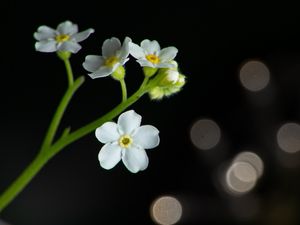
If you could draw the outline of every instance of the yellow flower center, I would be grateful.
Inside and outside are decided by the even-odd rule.
[[[127,148],[131,145],[133,141],[131,137],[128,135],[124,135],[120,137],[119,141],[119,145],[123,148]]]
[[[70,36],[65,34],[59,34],[61,35],[57,35],[55,38],[57,42],[64,42],[69,40],[70,38]]]
[[[106,65],[104,66],[112,67],[120,60],[115,56],[112,56],[106,59],[104,64]]]
[[[150,54],[146,56],[146,59],[152,63],[154,64],[158,64],[160,61],[159,57],[153,54]]]

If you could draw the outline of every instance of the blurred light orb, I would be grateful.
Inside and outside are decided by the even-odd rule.
[[[280,127],[277,133],[277,142],[279,146],[284,152],[291,153],[295,153],[299,151],[300,151],[300,125],[296,123],[286,123]]]
[[[248,151],[245,151],[240,153],[234,158],[233,162],[245,162],[251,164],[256,170],[258,178],[260,178],[262,176],[264,168],[264,165],[262,159],[256,154],[252,152]]]
[[[182,208],[181,204],[176,198],[169,196],[162,196],[157,199],[152,203],[150,211],[151,211],[151,216],[153,221],[161,225],[171,225],[177,223],[180,219],[182,215]]]
[[[242,66],[240,70],[239,76],[241,84],[248,90],[255,92],[259,91],[265,88],[268,84],[270,80],[270,72],[268,68],[265,64],[260,61],[252,60],[251,60],[242,65]]]
[[[239,195],[247,193],[254,188],[258,178],[257,172],[256,170],[250,163],[246,162],[235,162],[231,164],[226,173],[226,186],[229,192],[233,194]]]
[[[221,138],[221,131],[217,123],[212,120],[208,119],[203,119],[196,121],[192,126],[190,132],[190,137],[193,144],[198,148],[203,150],[207,150],[212,148],[216,146],[219,142]]]

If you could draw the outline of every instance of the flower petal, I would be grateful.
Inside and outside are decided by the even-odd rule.
[[[121,114],[118,119],[118,123],[119,127],[124,134],[130,134],[136,129],[140,126],[142,117],[133,110],[129,110]]]
[[[125,150],[123,150],[123,153],[122,160],[124,164],[129,171],[133,173],[138,173],[136,172],[144,170],[148,167],[149,161],[148,157],[144,149],[141,148],[137,146],[132,145],[131,147]]]
[[[84,68],[85,69],[90,72],[94,72],[98,70],[104,63],[104,60],[102,56],[93,55],[89,55],[85,57],[85,60],[83,64],[82,64]]]
[[[34,33],[34,38],[38,40],[39,41],[51,38],[54,38],[56,34],[56,31],[53,29],[47,26],[42,26],[38,27],[38,28],[37,32]]]
[[[102,47],[102,54],[105,58],[106,57],[114,56],[116,53],[121,47],[121,43],[119,39],[114,37],[110,38],[112,39],[106,39],[103,44]]]
[[[65,34],[72,35],[78,32],[78,26],[69,21],[65,21],[65,22],[59,24],[57,28],[58,32],[61,34]]]
[[[79,33],[74,34],[73,37],[77,42],[80,42],[88,38],[90,34],[94,33],[94,29],[90,28],[91,29],[88,29]]]
[[[167,62],[170,61],[176,57],[178,50],[177,48],[173,47],[169,47],[162,49],[160,52],[159,57],[163,62]]]
[[[129,53],[129,44],[131,43],[131,39],[128,37],[127,36],[124,40],[123,44],[121,48],[118,53],[118,56],[122,61],[128,57]]]
[[[154,54],[159,52],[160,50],[160,46],[158,42],[156,40],[152,41],[151,41],[147,39],[146,39],[141,42],[141,46],[145,51],[146,49],[147,54]]]
[[[56,41],[52,40],[48,40],[50,41],[43,41],[37,42],[35,43],[35,47],[36,51],[45,52],[53,52],[57,51]]]
[[[143,125],[137,129],[135,135],[134,133],[133,139],[135,144],[139,145],[145,149],[149,149],[154,148],[159,145],[160,140],[159,135],[159,130],[153,126],[149,125]]]
[[[92,79],[104,77],[108,76],[114,71],[113,69],[115,68],[105,66],[101,66],[99,69],[94,72],[90,74],[88,74]]]
[[[130,44],[129,42],[129,50],[131,51],[129,51],[132,56],[137,59],[145,58],[145,53],[143,48],[142,48],[136,44],[131,42]]]
[[[103,125],[96,129],[95,134],[96,137],[100,142],[105,144],[105,143],[117,141],[119,139],[120,135],[118,131],[118,126],[116,123],[112,122],[107,122],[103,124]]]
[[[101,149],[98,155],[98,159],[100,163],[101,167],[102,167],[105,169],[110,169],[114,167],[121,159],[122,151],[121,147],[116,143],[106,143]]]
[[[77,53],[81,48],[81,47],[77,42],[71,41],[67,41],[63,42],[59,47],[58,50],[63,51],[68,51],[73,53]]]

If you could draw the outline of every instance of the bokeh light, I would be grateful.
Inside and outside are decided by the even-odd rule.
[[[241,84],[248,90],[256,92],[261,90],[265,88],[268,84],[270,80],[270,72],[268,68],[265,64],[260,61],[254,60],[250,60],[243,64],[240,70],[239,76]]]
[[[277,133],[277,142],[280,148],[281,149],[285,152],[290,153],[295,153],[299,151],[300,151],[300,125],[296,123],[286,123],[280,127]]]
[[[231,164],[226,173],[226,185],[227,189],[230,193],[238,195],[240,194],[244,194],[248,192],[254,188],[257,180],[257,173],[255,169],[250,163],[244,162],[233,162],[235,163]]]
[[[157,223],[161,225],[171,225],[177,223],[180,219],[182,215],[182,207],[180,202],[175,198],[171,196],[163,196],[158,198],[152,203],[150,211],[152,220]]]
[[[248,151],[245,151],[240,153],[234,158],[234,162],[246,162],[252,165],[256,170],[258,177],[258,178],[262,176],[264,168],[263,162],[261,158],[256,154],[252,152]]]
[[[243,151],[236,155],[233,159],[229,164],[229,165],[223,168],[222,184],[226,192],[231,195],[237,196],[241,196],[245,194],[250,192],[256,185],[259,178],[263,175],[264,165],[263,161],[258,155],[253,152],[247,151]]]
[[[217,123],[212,120],[208,119],[200,119],[193,124],[190,131],[190,137],[193,144],[198,148],[203,150],[207,150],[212,148],[216,146],[219,142],[221,137],[221,131]]]

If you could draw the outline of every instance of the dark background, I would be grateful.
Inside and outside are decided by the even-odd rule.
[[[199,2],[197,6],[186,3],[163,5],[158,2],[123,3],[113,2],[40,1],[35,3],[11,1],[1,6],[1,80],[0,99],[1,103],[0,130],[0,192],[4,190],[32,160],[37,152],[56,106],[67,85],[63,63],[53,54],[35,52],[33,34],[40,25],[56,26],[67,19],[78,24],[80,31],[92,27],[97,31],[82,43],[83,49],[71,59],[76,76],[86,74],[81,65],[87,54],[99,54],[104,40],[113,36],[123,39],[128,35],[136,44],[145,39],[158,40],[163,48],[172,45],[180,49],[176,58],[188,82],[181,93],[159,102],[150,101],[146,95],[130,108],[143,116],[142,124],[152,124],[160,130],[161,144],[156,149],[148,151],[150,162],[148,169],[137,174],[131,174],[121,163],[108,172],[99,166],[97,156],[102,145],[90,134],[69,146],[51,160],[20,195],[2,212],[1,218],[13,225],[149,224],[154,224],[150,217],[149,208],[153,200],[161,195],[173,195],[181,201],[183,206],[183,216],[179,224],[267,224],[294,225],[299,224],[299,190],[300,167],[287,168],[281,165],[275,155],[276,143],[276,131],[281,124],[287,121],[300,122],[300,18],[299,7],[286,1],[270,2],[243,1],[239,3],[232,1],[219,1]],[[70,125],[75,129],[97,118],[119,103],[121,96],[119,84],[111,78],[92,80],[87,77],[85,84],[77,93],[66,113],[61,127]],[[261,156],[265,165],[264,175],[252,192],[244,197],[239,198],[226,195],[214,181],[216,172],[222,164],[244,149],[251,149]],[[266,91],[251,94],[240,85],[238,74],[240,64],[249,59],[263,60],[271,71],[271,95]],[[202,152],[193,146],[189,137],[190,128],[197,119],[206,117],[215,120],[222,130],[222,142],[212,151]],[[131,94],[143,79],[139,65],[132,60],[126,64],[128,89]],[[254,217],[240,216],[246,209],[252,195],[258,201],[257,212]],[[239,211],[232,210],[232,205],[239,205]],[[260,101],[267,96],[267,101]]]

